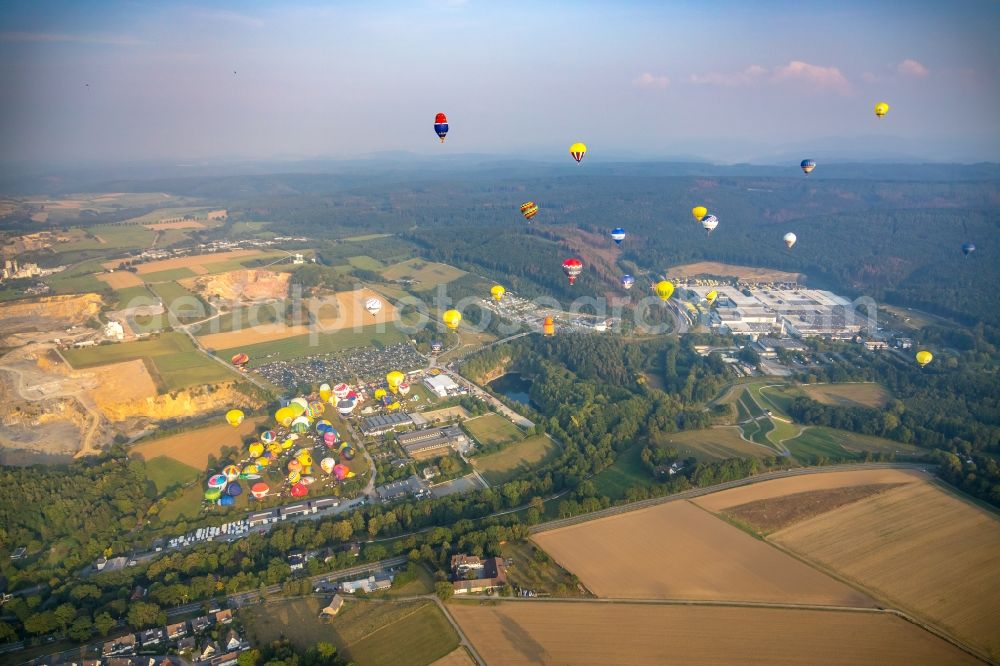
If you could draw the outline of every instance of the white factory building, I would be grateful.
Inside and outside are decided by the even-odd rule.
[[[440,397],[447,397],[449,394],[459,390],[458,384],[448,376],[444,374],[426,377],[423,380],[424,385],[435,394]]]

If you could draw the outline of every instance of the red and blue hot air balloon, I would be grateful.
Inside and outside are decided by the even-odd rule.
[[[615,227],[611,232],[611,236],[617,245],[620,245],[625,238],[626,234],[624,229],[621,227]]]
[[[809,159],[805,159],[800,163],[800,167],[804,173],[809,174],[815,169],[816,165],[815,161]]]
[[[447,117],[445,113],[437,113],[435,119],[434,126],[434,130],[442,143],[444,143],[446,135],[447,135],[449,128]]]

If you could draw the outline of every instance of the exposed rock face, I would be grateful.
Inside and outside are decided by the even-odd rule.
[[[190,417],[210,412],[238,407],[254,409],[261,406],[241,392],[234,389],[233,383],[226,383],[207,386],[202,386],[162,395],[152,395],[142,398],[120,401],[112,401],[106,397],[98,402],[98,406],[105,417],[112,421],[118,422],[141,417],[157,421]]]
[[[27,301],[17,301],[0,304],[0,337],[22,332],[59,330],[84,323],[100,311],[102,300],[98,294],[89,293],[80,295],[44,297]]]
[[[280,298],[287,296],[290,274],[257,269],[248,269],[197,278],[194,282],[194,289],[202,296],[208,299],[236,302],[256,301]]]

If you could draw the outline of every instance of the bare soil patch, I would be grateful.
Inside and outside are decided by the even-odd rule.
[[[902,484],[872,484],[803,492],[767,499],[754,501],[727,509],[724,514],[750,526],[762,533],[769,533],[876,494],[896,487]]]
[[[689,278],[702,276],[723,277],[733,277],[746,280],[765,282],[786,282],[799,281],[806,276],[800,273],[793,273],[768,268],[733,265],[717,262],[697,262],[668,268],[667,275],[671,278]]]
[[[562,603],[509,601],[491,605],[449,604],[449,610],[482,657],[488,664],[758,664],[767,666],[801,664],[973,664],[979,662],[938,637],[892,615],[790,609],[699,607],[641,604]]]
[[[184,229],[201,228],[205,228],[205,225],[195,220],[178,220],[180,221],[160,222],[143,225],[149,229],[153,230]]]
[[[144,284],[142,280],[135,274],[129,271],[116,271],[113,273],[98,273],[96,277],[107,284],[114,289],[122,289],[135,286],[140,286]]]
[[[587,588],[600,597],[646,599],[683,599],[803,603],[857,606],[872,606],[868,597],[774,548],[688,502],[678,501],[534,535],[533,540],[566,569],[577,575]]]

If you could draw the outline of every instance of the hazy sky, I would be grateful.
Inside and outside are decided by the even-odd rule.
[[[49,161],[162,159],[343,157],[389,151],[519,154],[531,159],[561,159],[573,140],[590,144],[588,159],[695,156],[720,162],[781,160],[787,155],[839,158],[906,155],[935,160],[1000,160],[1000,2],[746,2],[563,2],[492,0],[426,0],[414,2],[246,2],[180,3],[152,0],[127,2],[2,2],[0,11],[0,155],[5,160]],[[452,128],[445,146],[439,146],[431,128],[437,111],[447,112]],[[888,117],[878,122],[871,109],[882,98],[893,106]]]

